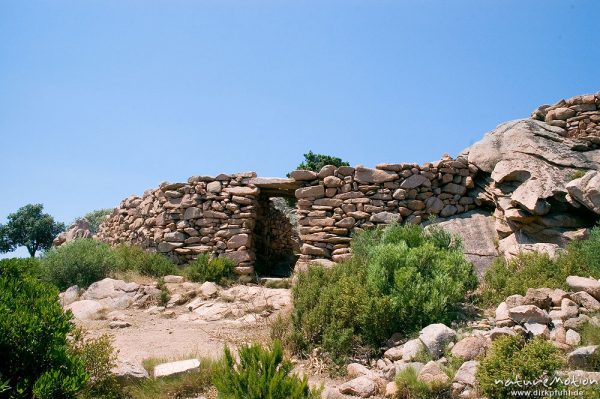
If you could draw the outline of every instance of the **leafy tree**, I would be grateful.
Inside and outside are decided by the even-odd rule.
[[[342,166],[349,166],[349,163],[337,157],[328,155],[314,153],[310,151],[304,155],[304,161],[298,165],[297,169],[308,170],[319,172],[322,167],[326,165],[333,165],[337,167]]]
[[[82,217],[88,221],[90,226],[90,232],[93,234],[97,233],[99,227],[102,222],[112,213],[113,209],[100,209],[91,211],[86,214]]]
[[[0,252],[10,252],[21,246],[25,246],[32,258],[38,250],[46,250],[50,248],[53,240],[65,227],[63,223],[57,223],[51,215],[43,213],[43,204],[29,204],[20,208],[14,213],[7,215],[8,222],[4,225],[0,225]]]

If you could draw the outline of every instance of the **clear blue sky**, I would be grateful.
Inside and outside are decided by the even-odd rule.
[[[43,203],[50,214],[67,223],[90,210],[115,206],[124,197],[158,185],[162,181],[182,181],[191,175],[254,170],[263,176],[283,176],[301,161],[307,150],[340,156],[353,164],[374,165],[381,162],[424,162],[438,159],[445,152],[455,155],[503,121],[528,116],[536,106],[566,97],[600,90],[600,0],[488,1],[322,1],[141,1],[50,1],[0,0],[0,223],[7,214],[28,203]]]

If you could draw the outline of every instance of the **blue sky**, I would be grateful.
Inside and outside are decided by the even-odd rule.
[[[371,166],[381,162],[421,162],[437,160],[445,152],[455,155],[503,121],[528,116],[536,106],[574,95],[600,91],[600,2],[596,0],[494,1],[352,1],[176,1],[23,1],[0,0],[0,221],[26,203],[40,203],[60,221],[68,222],[90,210],[116,206],[122,198],[158,185],[162,181],[182,181],[191,175],[254,170],[263,176],[283,176],[295,167],[308,150],[340,156],[353,164]]]

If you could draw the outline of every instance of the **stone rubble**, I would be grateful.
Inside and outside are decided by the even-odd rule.
[[[580,332],[585,323],[593,323],[600,327],[600,320],[597,316],[589,317],[586,313],[593,312],[573,299],[583,294],[596,301],[587,291],[596,293],[597,280],[569,275],[567,282],[573,291],[567,292],[559,289],[539,288],[530,288],[525,295],[511,295],[499,304],[493,317],[469,323],[470,329],[456,331],[442,324],[432,324],[422,329],[417,338],[406,340],[396,337],[388,341],[388,348],[384,353],[383,358],[370,363],[371,368],[358,363],[353,363],[348,366],[348,378],[354,378],[351,383],[342,384],[338,389],[338,393],[352,393],[348,387],[356,384],[358,377],[361,382],[360,386],[367,386],[366,379],[370,379],[378,388],[370,396],[382,393],[387,397],[392,397],[397,392],[394,380],[399,373],[409,367],[414,369],[419,380],[428,383],[450,383],[452,398],[480,398],[477,388],[476,372],[480,359],[486,354],[493,342],[501,337],[519,335],[529,338],[539,336],[548,340],[562,351],[571,370],[561,373],[568,375],[590,376],[600,381],[600,374],[588,371],[598,346],[589,346],[581,347],[581,337]],[[462,363],[452,379],[443,371],[447,361],[446,354],[462,359]],[[425,364],[414,360],[428,358],[432,359]],[[365,396],[368,390],[362,391]]]

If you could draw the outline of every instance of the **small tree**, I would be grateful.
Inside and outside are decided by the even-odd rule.
[[[314,152],[310,151],[304,155],[304,161],[300,163],[296,169],[309,170],[319,172],[322,167],[326,165],[333,165],[337,167],[342,166],[349,166],[348,162],[344,161],[340,158],[334,156],[312,153]]]
[[[7,215],[8,222],[4,225],[0,225],[0,252],[9,252],[14,251],[17,247],[22,246],[26,247],[31,257],[34,257],[37,251],[42,250],[46,250],[50,248],[53,240],[65,227],[63,223],[57,223],[51,215],[43,213],[43,204],[28,204],[18,210],[14,213]]]

